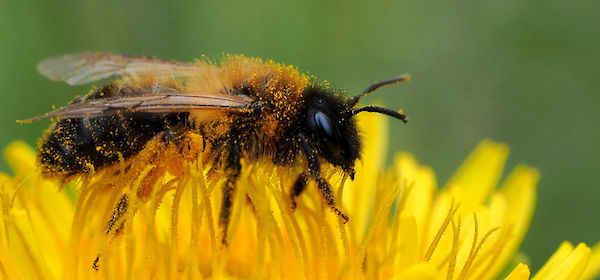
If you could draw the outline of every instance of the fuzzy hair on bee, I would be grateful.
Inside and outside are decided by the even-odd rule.
[[[348,217],[338,208],[330,185],[321,173],[322,164],[329,163],[353,178],[355,162],[360,158],[361,141],[354,117],[361,112],[381,113],[407,122],[406,116],[397,111],[375,106],[357,107],[359,100],[380,87],[407,81],[410,77],[406,75],[373,84],[356,97],[347,97],[344,93],[316,83],[293,67],[261,59],[226,55],[219,64],[206,60],[187,63],[151,58],[89,52],[52,57],[38,64],[39,73],[53,80],[63,81],[71,85],[80,85],[110,78],[119,78],[61,108],[22,122],[31,122],[46,118],[53,118],[57,120],[44,135],[38,149],[38,161],[45,176],[66,180],[115,165],[121,160],[135,158],[150,142],[184,146],[190,137],[202,137],[202,161],[212,163],[210,173],[224,172],[226,179],[222,186],[223,198],[219,220],[225,236],[231,213],[231,206],[243,158],[250,161],[269,160],[275,165],[299,168],[298,175],[290,189],[291,208],[296,206],[295,198],[301,194],[310,180],[315,182],[323,199],[333,211],[347,223]]]

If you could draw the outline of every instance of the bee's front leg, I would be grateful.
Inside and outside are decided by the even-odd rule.
[[[330,208],[340,217],[344,220],[344,223],[347,223],[349,219],[348,216],[339,209],[336,204],[334,195],[330,185],[325,179],[321,177],[320,172],[320,164],[317,155],[313,146],[308,142],[306,138],[302,133],[298,135],[302,142],[302,147],[307,159],[309,172],[310,175],[316,182],[322,197],[327,203]]]

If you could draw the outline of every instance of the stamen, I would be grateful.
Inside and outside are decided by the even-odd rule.
[[[470,252],[466,262],[465,263],[461,272],[459,279],[464,279],[469,268],[474,257],[474,253],[477,245],[478,235],[478,222],[477,215],[474,211],[473,213],[474,229],[474,235],[472,244]]]
[[[495,263],[499,256],[502,252],[504,248],[506,243],[512,238],[511,232],[512,232],[511,226],[507,226],[501,231],[500,235],[489,249],[485,250],[474,263],[473,267],[476,267],[478,274],[472,279],[481,279],[488,275],[492,267]]]
[[[369,226],[368,230],[359,248],[357,260],[357,265],[363,265],[365,262],[366,253],[368,245],[370,244],[376,235],[377,231],[380,227],[384,220],[388,218],[389,212],[392,204],[400,194],[402,187],[396,187],[388,190],[388,194],[382,194],[380,198],[378,198],[382,200],[379,203],[375,200],[375,204],[378,205],[377,209],[371,221],[371,226]],[[360,270],[356,269],[358,271]]]
[[[450,256],[450,260],[448,264],[448,271],[446,275],[446,279],[448,280],[452,280],[456,265],[458,249],[459,245],[459,238],[461,226],[461,219],[460,217],[456,220],[458,221],[458,225],[455,224],[454,219],[451,219],[452,230],[453,234],[453,239],[451,252]]]
[[[198,184],[200,188],[202,197],[202,202],[203,206],[206,211],[207,224],[210,240],[212,254],[217,255],[218,249],[215,231],[214,224],[212,207],[210,199],[211,186],[207,185],[206,178],[202,169],[197,171],[201,172],[201,174],[198,178],[199,178]],[[219,263],[218,264],[219,258],[214,256],[211,263],[214,274],[217,275],[218,271]]]
[[[348,238],[346,231],[345,226],[342,220],[338,219],[337,218],[338,223],[338,227],[340,232],[340,237],[341,237],[345,255],[347,260],[352,264],[353,261],[350,250],[350,246]],[[347,180],[348,176],[349,175],[344,174],[341,181],[339,185],[337,196],[338,200],[341,200],[343,196],[343,192],[346,180]],[[355,266],[351,265],[349,266],[352,267],[352,275],[354,276],[358,275],[356,271],[354,271]]]
[[[178,242],[178,226],[179,210],[180,206],[181,198],[183,194],[185,182],[179,181],[176,187],[172,205],[171,214],[171,238],[170,255],[171,253],[170,260],[176,263],[171,263],[170,266],[171,270],[169,271],[171,276],[175,276],[177,265],[176,261],[177,259],[178,246],[181,242]]]
[[[191,244],[192,248],[196,248],[199,243],[199,236],[198,232],[201,225],[201,221],[202,208],[199,201],[198,196],[199,180],[197,173],[192,170],[192,168],[197,168],[197,170],[201,170],[201,158],[199,158],[195,165],[190,165],[190,167],[184,170],[190,177],[192,179],[190,183],[191,191],[192,206],[191,225]],[[197,254],[200,252],[196,249]],[[198,255],[197,259],[200,257]]]
[[[292,210],[283,198],[285,193],[284,189],[288,187],[287,181],[283,179],[289,177],[289,174],[280,168],[275,168],[275,173],[279,179],[277,184],[266,184],[267,187],[273,195],[277,203],[282,214],[282,219],[286,231],[295,237],[289,239],[298,264],[295,274],[300,275],[305,268],[307,263],[308,263],[306,247],[303,236],[297,221],[293,216]]]
[[[491,234],[499,230],[499,227],[492,228],[485,234],[481,241],[477,242],[478,236],[478,221],[476,213],[473,213],[474,221],[474,238],[471,250],[458,279],[461,280],[467,278],[469,270],[477,255]]]
[[[394,210],[396,212],[391,216],[394,220],[398,215],[400,213],[404,210],[406,203],[407,200],[412,191],[416,181],[408,182],[408,179],[404,179],[401,185],[402,186],[403,186],[401,194],[398,200],[396,200],[397,204]]]
[[[452,219],[459,207],[459,205],[454,206],[454,200],[452,200],[448,213],[439,229],[431,243],[424,256],[423,259],[426,262],[430,261],[431,258],[443,234],[448,226],[452,220]]]

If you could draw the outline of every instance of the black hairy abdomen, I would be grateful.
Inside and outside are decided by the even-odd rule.
[[[43,172],[47,175],[56,175],[65,177],[90,172],[92,165],[95,170],[119,161],[119,155],[126,159],[139,153],[150,139],[164,131],[183,126],[187,123],[188,113],[157,114],[145,113],[129,113],[120,115],[92,118],[71,118],[58,121],[51,129],[41,143],[38,156],[43,168]]]

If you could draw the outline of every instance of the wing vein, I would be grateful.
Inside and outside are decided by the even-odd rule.
[[[104,98],[86,100],[68,105],[45,114],[20,121],[21,122],[28,123],[47,118],[76,118],[87,117],[87,118],[108,116],[116,114],[136,112],[157,113],[182,112],[191,112],[199,110],[248,110],[252,100],[248,96],[238,95],[210,94],[178,93],[170,92],[160,92],[149,95],[108,97]]]

